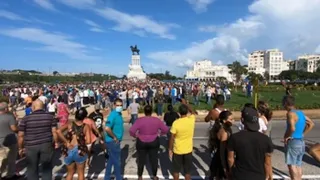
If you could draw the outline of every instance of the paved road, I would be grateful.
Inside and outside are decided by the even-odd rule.
[[[202,123],[197,123],[196,125],[194,141],[194,154],[193,152],[194,159],[192,175],[194,179],[204,179],[204,177],[208,175],[208,165],[210,162],[210,156],[207,152],[207,130],[208,124]],[[288,171],[284,163],[283,147],[283,143],[281,142],[285,128],[285,121],[273,121],[272,139],[275,146],[275,152],[274,150],[272,161],[275,179],[288,179]],[[124,176],[128,179],[136,179],[137,170],[135,148],[133,139],[126,133],[124,137],[124,141],[122,143],[122,160]],[[172,177],[170,171],[171,167],[165,146],[166,146],[166,141],[164,137],[161,140],[162,145],[159,151],[159,167],[158,174],[161,179]],[[320,179],[320,164],[317,164],[309,155],[305,155],[304,159],[303,170],[305,175],[305,179]],[[105,160],[103,154],[99,154],[93,158],[93,167],[86,174],[92,179],[103,179],[104,175]],[[55,168],[54,166],[55,179],[61,179],[61,177],[65,176],[65,169],[60,157],[59,152],[55,152]],[[311,143],[320,142],[320,136],[318,132],[320,131],[320,121],[317,120],[315,128],[311,133],[307,135],[306,140],[307,143]],[[149,168],[145,169],[144,176],[145,179],[149,179]],[[23,166],[25,162],[21,161],[19,164],[22,173],[26,170]],[[127,124],[125,127],[127,132],[129,127]]]

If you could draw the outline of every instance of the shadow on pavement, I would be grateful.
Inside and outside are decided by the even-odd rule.
[[[308,164],[318,167],[320,167],[320,165],[315,161],[317,160],[315,160],[306,153],[305,154],[303,157],[303,161]],[[279,146],[274,144],[274,149],[276,149],[284,153],[285,153],[285,148],[283,146]],[[307,146],[306,148],[306,152],[307,152],[309,148]]]
[[[160,143],[163,148],[164,146],[164,149],[160,149],[159,156],[159,162],[161,169],[162,175],[167,179],[169,179],[169,176],[173,174],[172,169],[171,161],[169,157],[168,146],[168,142],[165,137],[161,137],[160,139]]]
[[[106,161],[105,154],[103,152],[103,148],[102,150],[101,144],[95,144],[93,147],[93,155],[91,161],[91,166],[88,171],[87,179],[98,179],[99,174],[105,169],[105,165]]]
[[[127,163],[127,161],[126,161],[129,155],[129,145],[127,144],[122,148],[121,153],[121,172],[123,175],[125,171],[125,167]]]

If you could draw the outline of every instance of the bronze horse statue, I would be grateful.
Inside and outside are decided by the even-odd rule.
[[[137,45],[133,46],[130,46],[132,53],[132,55],[135,55],[136,52],[138,56],[139,55],[140,49],[138,49]]]

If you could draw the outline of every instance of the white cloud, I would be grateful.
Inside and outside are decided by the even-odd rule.
[[[5,10],[0,10],[0,17],[5,18],[11,20],[27,21],[29,21],[16,14]]]
[[[52,26],[53,24],[49,22],[43,21],[36,18],[32,18],[28,19],[24,18],[19,15],[9,11],[4,10],[0,10],[0,18],[4,18],[14,21],[23,21],[29,23],[37,23],[41,24],[48,25]]]
[[[214,32],[213,38],[199,42],[190,44],[187,48],[179,50],[163,51],[150,53],[148,57],[155,60],[162,61],[175,65],[182,61],[189,59],[196,61],[206,58],[214,60],[221,59],[225,65],[235,60],[246,60],[248,52],[259,49],[263,49],[278,48],[285,52],[285,58],[293,58],[299,54],[320,52],[320,37],[318,34],[320,27],[320,12],[317,7],[320,7],[320,0],[310,0],[306,1],[296,0],[255,0],[248,8],[249,14],[240,18],[232,23],[225,25],[215,25],[201,26],[198,30],[204,32]]]
[[[98,32],[101,33],[105,31],[101,28],[101,26],[94,22],[90,20],[85,19],[84,21],[87,25],[91,26],[90,31],[94,32]]]
[[[156,35],[162,38],[169,39],[173,39],[177,38],[169,31],[173,28],[179,27],[179,25],[172,23],[160,23],[146,16],[135,14],[130,14],[119,11],[108,7],[102,9],[101,6],[106,6],[107,1],[103,0],[58,0],[61,3],[70,7],[81,9],[85,9],[90,10],[107,20],[115,22],[116,24],[112,29],[116,31],[125,32],[131,32],[139,36],[143,37],[147,36],[147,33]],[[95,31],[97,30],[97,26],[94,30]]]
[[[32,0],[41,7],[48,10],[52,11],[56,11],[55,7],[54,6],[50,1],[51,0]]]
[[[198,13],[202,13],[207,11],[207,7],[215,1],[216,0],[186,0],[192,7],[194,11]]]
[[[63,54],[69,57],[74,59],[85,60],[97,60],[100,58],[93,56],[89,55],[88,50],[87,52],[88,47],[80,43],[73,41],[71,36],[70,38],[70,36],[59,33],[55,33],[46,31],[42,29],[32,28],[20,28],[16,29],[0,29],[0,34],[14,38],[32,42],[43,45],[45,46],[37,49],[38,50],[48,51]]]
[[[99,0],[57,0],[61,3],[74,8],[81,9],[88,9],[92,8],[98,4]]]
[[[172,28],[177,27],[177,25],[175,24],[171,24],[159,23],[145,16],[141,15],[134,15],[121,12],[111,8],[106,8],[102,9],[96,9],[95,12],[102,17],[106,19],[114,22],[118,24],[112,29],[114,30],[122,32],[133,32],[136,34],[141,35],[142,32],[145,32],[157,35],[161,37],[162,38],[171,39],[175,39],[175,36],[169,32]]]
[[[219,28],[218,26],[214,25],[209,25],[205,26],[201,26],[197,29],[201,32],[217,32]]]

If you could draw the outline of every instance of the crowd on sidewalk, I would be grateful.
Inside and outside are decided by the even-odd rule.
[[[171,161],[174,180],[179,179],[179,175],[182,171],[185,179],[191,179],[193,143],[196,113],[185,98],[189,93],[193,96],[194,104],[197,105],[200,93],[211,87],[207,84],[203,91],[201,84],[164,84],[156,81],[149,84],[140,83],[130,87],[128,82],[110,82],[104,85],[94,85],[90,86],[80,85],[74,86],[70,85],[14,88],[14,95],[18,91],[28,95],[21,100],[14,99],[9,92],[11,105],[4,102],[0,103],[0,130],[1,177],[8,179],[17,179],[15,163],[18,154],[26,157],[27,167],[26,177],[31,180],[39,179],[39,165],[42,165],[42,180],[52,179],[52,155],[56,148],[61,148],[67,170],[67,180],[72,180],[76,172],[79,180],[85,179],[85,170],[91,166],[92,148],[95,145],[101,146],[106,158],[105,180],[111,179],[113,167],[115,179],[122,179],[121,170],[121,143],[125,132],[123,114],[126,109],[131,118],[130,135],[136,139],[137,163],[137,176],[142,179],[144,166],[149,158],[153,179],[157,179],[158,161],[158,153],[160,146],[159,136],[166,136],[168,141],[167,152]],[[209,133],[208,144],[212,157],[210,165],[210,179],[232,179],[243,180],[252,179],[259,180],[272,179],[272,158],[273,146],[271,138],[272,124],[272,113],[266,102],[260,101],[256,107],[252,104],[246,104],[241,111],[241,122],[239,126],[239,132],[232,132],[231,126],[235,125],[232,113],[224,108],[224,103],[229,99],[225,95],[212,93],[215,104],[205,119],[209,123],[208,128]],[[313,129],[314,124],[312,120],[304,115],[303,111],[295,109],[295,97],[288,95],[283,98],[283,106],[287,111],[287,128],[284,133],[285,159],[291,178],[295,180],[302,179],[302,158],[305,153],[304,136]],[[9,109],[15,109],[25,103],[26,116],[19,120]],[[310,148],[309,154],[319,161],[320,154],[319,149],[320,145],[316,144]],[[93,104],[95,111],[89,114],[86,105]],[[138,112],[142,108],[145,116],[138,118]],[[165,103],[169,104],[165,115],[163,109]],[[179,104],[178,112],[173,108],[174,104]],[[157,116],[151,115],[156,106]],[[74,120],[70,119],[70,114],[74,115]],[[18,93],[17,97],[23,97]]]

